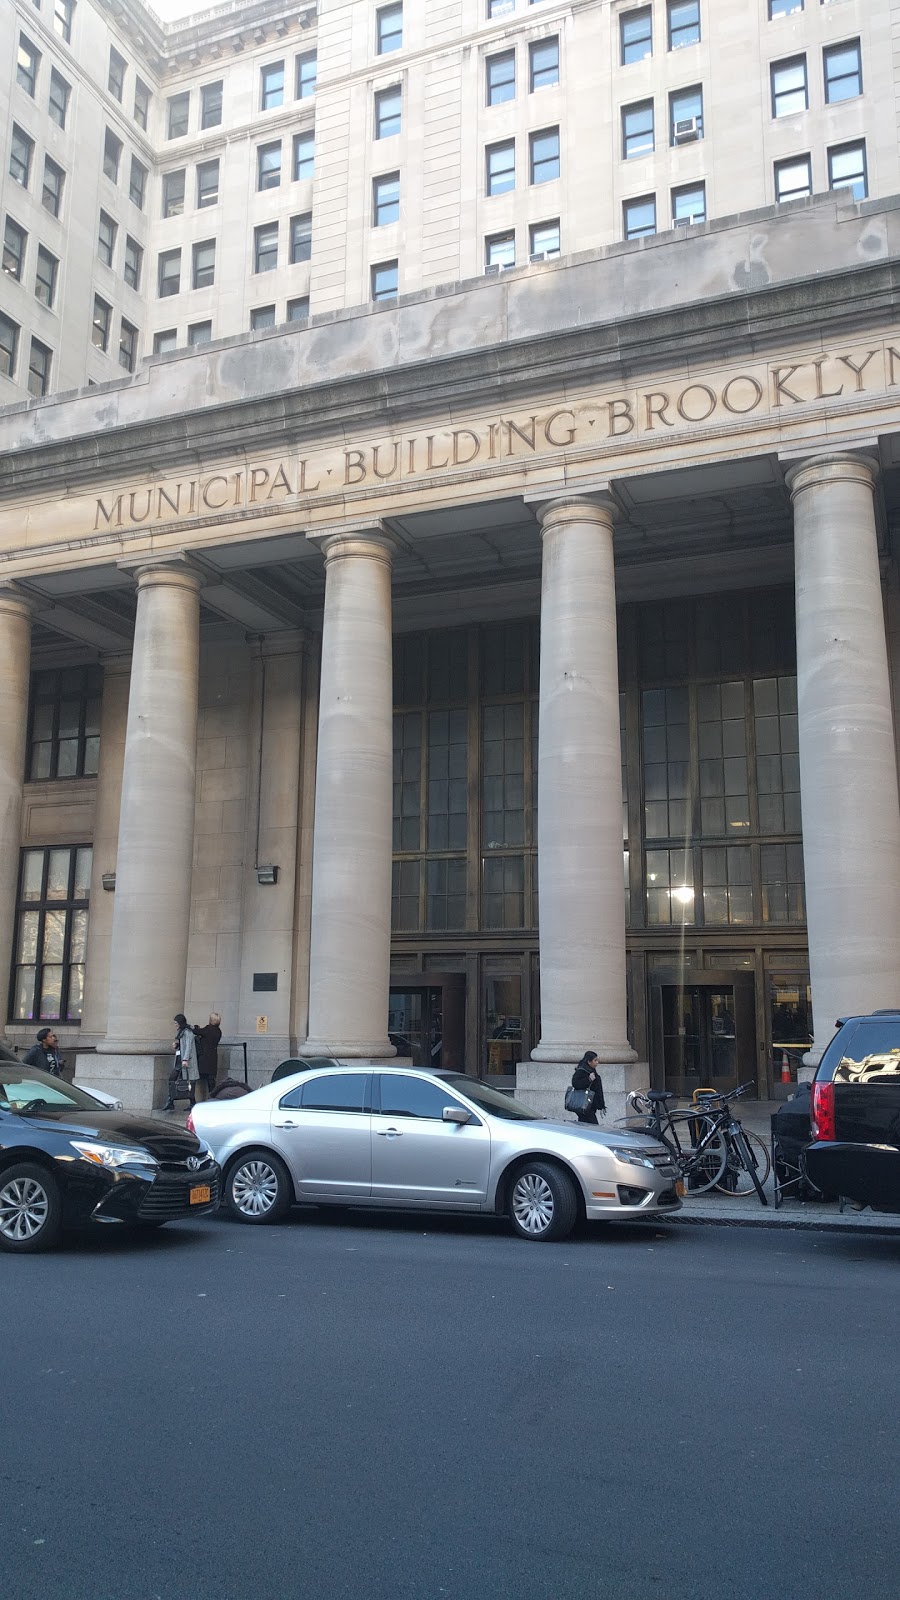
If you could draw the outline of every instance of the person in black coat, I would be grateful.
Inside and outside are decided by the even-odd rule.
[[[574,1070],[571,1081],[574,1088],[580,1090],[588,1090],[592,1092],[592,1099],[587,1110],[577,1113],[578,1122],[597,1125],[598,1121],[597,1112],[605,1113],[606,1109],[597,1053],[587,1050]]]
[[[210,1013],[208,1025],[196,1030],[199,1079],[205,1083],[207,1098],[211,1095],[215,1087],[218,1074],[218,1047],[222,1037],[221,1018],[218,1013]]]

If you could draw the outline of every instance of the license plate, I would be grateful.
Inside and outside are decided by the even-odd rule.
[[[208,1204],[211,1199],[211,1190],[209,1185],[199,1185],[191,1188],[189,1196],[189,1201],[190,1205]]]
[[[684,1198],[686,1194],[686,1190],[685,1183],[683,1179],[676,1180],[675,1189],[676,1195],[680,1198]]]

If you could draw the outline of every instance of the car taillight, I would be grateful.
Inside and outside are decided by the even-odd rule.
[[[193,1134],[195,1133],[192,1111],[188,1116],[185,1124],[186,1130]]]
[[[811,1124],[814,1137],[822,1141],[832,1141],[836,1140],[834,1086],[832,1082],[814,1082],[812,1091]]]

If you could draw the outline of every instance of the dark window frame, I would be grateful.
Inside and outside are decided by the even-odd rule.
[[[72,962],[73,914],[80,912],[90,913],[90,882],[87,895],[75,896],[77,853],[83,851],[92,852],[92,844],[84,843],[60,846],[28,847],[20,851],[17,884],[16,913],[8,1001],[9,1022],[63,1023],[67,1026],[80,1026],[81,1014],[69,1016],[73,968],[80,967],[82,975],[82,996],[85,961]],[[48,899],[47,882],[51,851],[68,850],[70,855],[66,898]],[[48,962],[43,957],[47,915],[54,912],[64,912],[65,924],[61,962]],[[60,1001],[58,1013],[43,1015],[40,1005],[44,968],[61,966]],[[38,913],[35,963],[20,962],[18,958],[23,916],[30,913]],[[34,854],[43,854],[41,893],[38,899],[24,899],[26,857]],[[33,967],[35,973],[31,1016],[15,1012],[18,973]],[[84,937],[85,947],[87,942],[87,926]]]

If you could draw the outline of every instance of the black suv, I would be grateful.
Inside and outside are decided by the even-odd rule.
[[[807,1175],[824,1193],[840,1195],[878,1211],[900,1213],[900,1010],[880,1012],[839,1020],[838,1031],[821,1058],[812,1090],[811,1114],[813,1141],[805,1153]]]

